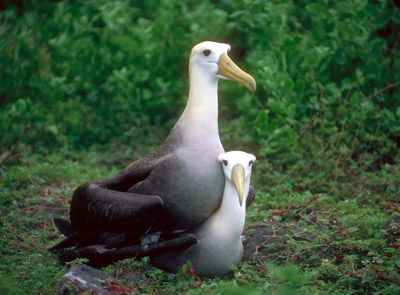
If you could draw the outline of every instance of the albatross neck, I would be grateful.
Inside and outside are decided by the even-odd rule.
[[[222,235],[230,238],[228,239],[237,240],[240,236],[242,232],[245,222],[246,206],[245,208],[246,199],[243,200],[243,204],[244,205],[240,206],[239,201],[236,190],[233,185],[230,181],[226,179],[223,197],[221,205],[219,209],[213,214],[209,220],[208,224],[206,226],[211,230],[219,235]]]
[[[190,82],[189,98],[185,109],[177,124],[180,130],[190,137],[192,135],[206,134],[208,138],[219,137],[218,128],[218,78],[207,77],[192,74]]]

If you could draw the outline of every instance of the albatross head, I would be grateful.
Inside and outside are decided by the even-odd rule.
[[[200,43],[193,47],[190,58],[189,70],[190,74],[196,74],[214,79],[230,79],[244,85],[252,92],[254,92],[256,88],[256,83],[253,77],[241,70],[227,55],[230,49],[230,45],[226,44],[208,41]]]
[[[239,151],[230,151],[232,152],[223,153],[219,155],[218,160],[222,163],[223,171],[225,175],[226,181],[230,181],[236,189],[239,199],[240,206],[242,206],[244,195],[248,193],[248,187],[252,168],[252,164],[256,158],[254,155],[245,152]]]

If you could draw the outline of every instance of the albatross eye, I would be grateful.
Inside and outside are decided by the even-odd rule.
[[[228,161],[226,160],[224,160],[222,161],[225,166],[229,165],[228,164]]]
[[[209,56],[211,53],[211,51],[207,49],[208,50],[204,50],[203,53],[205,56]]]

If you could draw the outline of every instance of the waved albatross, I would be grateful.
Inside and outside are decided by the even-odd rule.
[[[225,177],[225,186],[222,201],[220,208],[201,224],[193,233],[197,239],[197,243],[184,251],[166,252],[151,258],[151,263],[156,266],[167,271],[176,273],[189,260],[192,264],[196,274],[202,276],[218,276],[226,274],[230,271],[229,266],[239,264],[243,254],[243,245],[240,237],[244,227],[245,222],[246,206],[243,204],[246,200],[249,189],[252,163],[256,159],[254,155],[239,151],[233,151],[219,155],[219,161],[223,163],[223,169]]]
[[[97,267],[109,264],[125,258],[150,256],[150,262],[155,266],[169,272],[178,272],[184,264],[190,261],[193,265],[196,275],[213,277],[227,274],[230,270],[230,266],[238,264],[243,256],[243,245],[240,237],[244,228],[246,209],[245,203],[249,192],[252,163],[256,159],[254,155],[239,151],[233,151],[219,155],[218,159],[222,163],[225,179],[225,183],[221,207],[200,225],[191,231],[177,234],[161,234],[160,241],[142,246],[138,245],[126,247],[112,247],[104,245],[93,245],[68,251],[60,258],[63,263],[78,258],[89,258],[88,264]]]
[[[230,79],[246,86],[253,93],[256,87],[255,80],[234,64],[227,54],[231,47],[226,44],[207,41],[195,46],[192,50],[189,63],[190,88],[188,101],[185,110],[163,144],[157,149],[141,159],[134,162],[115,176],[104,180],[88,182],[78,187],[74,193],[71,204],[70,215],[71,223],[56,219],[56,225],[68,238],[57,245],[53,249],[75,246],[81,246],[105,244],[110,245],[136,245],[141,236],[152,232],[186,230],[197,226],[220,207],[224,185],[224,176],[218,161],[218,155],[224,152],[219,136],[218,127],[218,79]],[[248,200],[254,198],[254,190],[251,190]]]

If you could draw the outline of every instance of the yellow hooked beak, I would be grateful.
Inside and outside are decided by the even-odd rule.
[[[245,177],[245,171],[243,166],[239,164],[238,164],[233,167],[231,176],[232,182],[238,194],[240,205],[241,206],[242,206],[243,200],[243,188]]]
[[[256,82],[254,78],[242,70],[229,58],[227,54],[222,54],[220,57],[218,64],[218,70],[217,74],[218,74],[232,80],[237,82],[245,86],[246,86],[253,94],[256,89]]]

